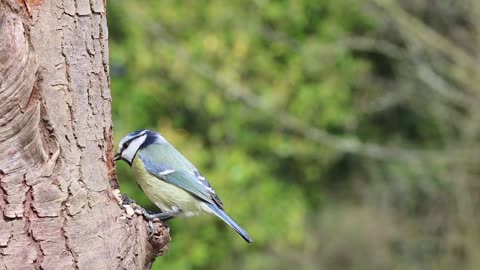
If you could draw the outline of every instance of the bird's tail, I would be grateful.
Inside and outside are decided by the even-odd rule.
[[[207,203],[206,203],[208,207],[212,210],[213,213],[230,226],[246,241],[251,244],[253,241],[252,239],[246,231],[241,227],[231,218],[221,209],[217,206],[213,204]]]

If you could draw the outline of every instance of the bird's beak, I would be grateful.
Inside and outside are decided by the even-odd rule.
[[[114,157],[114,161],[117,161],[121,159],[121,153],[117,153]]]

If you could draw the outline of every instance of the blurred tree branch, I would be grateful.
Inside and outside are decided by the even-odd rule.
[[[246,191],[252,199],[243,203],[270,210],[260,218],[274,217],[276,212],[304,213],[287,220],[305,222],[307,230],[299,234],[307,243],[293,249],[288,234],[280,240],[288,242],[283,249],[275,237],[265,237],[266,245],[258,249],[258,260],[268,268],[266,249],[280,269],[306,266],[312,269],[394,269],[400,260],[404,269],[478,269],[479,233],[475,220],[479,207],[478,163],[479,155],[477,147],[480,136],[479,53],[480,31],[479,0],[387,0],[309,1],[260,1],[223,5],[216,1],[205,3],[173,4],[161,0],[152,10],[137,8],[137,15],[130,11],[137,6],[128,1],[111,5],[128,5],[113,23],[125,22],[130,31],[122,33],[116,44],[124,50],[115,58],[126,65],[133,59],[126,73],[119,76],[125,93],[120,108],[131,107],[124,115],[143,115],[141,124],[133,117],[128,124],[122,118],[121,125],[153,125],[181,137],[187,135],[207,149],[207,154],[195,150],[216,171],[221,167],[232,180],[223,183]],[[193,246],[194,242],[177,234],[177,246]],[[288,201],[288,206],[268,203],[277,198]],[[241,268],[255,268],[250,256]],[[213,256],[205,256],[209,266],[218,265]],[[212,161],[212,154],[221,153],[229,157]],[[182,266],[188,255],[183,253],[175,261]],[[170,125],[158,120],[158,115],[167,115]],[[326,239],[329,245],[323,245],[315,239]],[[279,224],[272,220],[260,224]],[[209,255],[218,253],[212,246]],[[272,226],[270,236],[277,233]]]
[[[356,154],[370,158],[381,160],[407,160],[411,161],[430,160],[435,160],[441,162],[462,162],[470,159],[477,155],[472,149],[459,149],[455,147],[452,149],[434,150],[420,149],[410,149],[405,147],[391,146],[384,146],[373,143],[363,142],[354,137],[347,138],[333,135],[326,131],[306,123],[302,120],[287,113],[270,109],[260,96],[254,95],[251,90],[242,85],[231,78],[227,78],[224,74],[219,73],[207,63],[193,59],[186,48],[176,41],[174,37],[166,32],[164,27],[157,25],[156,29],[162,29],[162,36],[161,41],[176,54],[176,59],[180,59],[190,67],[192,71],[213,82],[231,100],[240,102],[250,108],[258,111],[272,119],[283,128],[291,131],[295,134],[340,152]],[[387,50],[391,51],[394,49],[390,48]]]
[[[419,43],[424,49],[430,53],[438,53],[442,55],[448,56],[449,60],[455,63],[449,69],[450,75],[454,76],[457,80],[464,82],[471,86],[478,85],[480,82],[478,78],[478,73],[480,62],[477,56],[468,53],[463,49],[431,28],[426,25],[417,18],[411,15],[398,5],[397,1],[385,0],[371,0],[388,13],[387,17],[399,25],[397,28],[407,39],[411,44]],[[448,62],[443,62],[449,67]]]

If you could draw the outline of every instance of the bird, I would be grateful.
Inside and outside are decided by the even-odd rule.
[[[145,194],[162,212],[153,214],[143,211],[145,217],[150,221],[155,218],[165,221],[177,216],[193,216],[205,212],[215,215],[231,227],[248,243],[254,242],[249,234],[226,213],[222,202],[208,181],[192,163],[186,158],[159,133],[151,130],[136,130],[125,136],[119,143],[118,151],[114,157],[114,161],[123,160],[127,162],[133,170],[136,182]]]

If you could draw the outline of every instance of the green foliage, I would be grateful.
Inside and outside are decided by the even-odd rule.
[[[308,219],[308,199],[322,194],[322,169],[332,157],[320,147],[294,137],[282,130],[271,118],[227,96],[224,88],[236,88],[217,81],[231,81],[248,88],[248,94],[257,95],[260,103],[272,111],[286,111],[315,126],[340,130],[353,117],[351,87],[351,82],[363,65],[346,51],[332,49],[337,38],[342,34],[359,28],[355,21],[362,22],[352,5],[355,0],[337,4],[332,1],[235,2],[227,4],[221,1],[202,2],[154,1],[114,1],[109,3],[109,17],[113,99],[116,141],[131,130],[142,128],[158,130],[183,153],[193,161],[209,179],[225,203],[228,213],[250,232],[255,241],[255,245],[247,245],[219,220],[209,216],[171,221],[173,239],[170,252],[156,262],[163,268],[183,269],[198,268],[215,268],[220,269],[260,267],[258,260],[270,248],[285,250],[300,246],[308,239],[305,229]],[[126,165],[121,164],[118,171],[122,189],[141,203],[155,209],[139,192]],[[302,186],[302,182],[314,183],[310,190]],[[320,151],[325,152],[321,162],[316,163]]]
[[[414,66],[424,59],[436,59],[423,65],[439,69],[439,74],[458,74],[440,69],[446,53],[434,55],[436,47],[420,57],[410,48],[423,49],[417,37],[403,37],[416,31],[402,31],[392,26],[390,9],[373,9],[371,3],[391,3],[377,0],[223,1],[119,1],[109,1],[108,9],[114,122],[116,143],[131,130],[148,128],[159,131],[203,172],[224,202],[228,213],[251,234],[255,242],[249,246],[221,221],[210,215],[170,221],[172,238],[170,252],[156,260],[155,269],[424,269],[442,265],[458,265],[454,255],[445,256],[436,244],[451,241],[437,236],[427,217],[444,218],[435,206],[440,197],[452,198],[451,172],[442,159],[449,154],[424,156],[422,151],[460,144],[460,123],[467,123],[470,119],[459,121],[451,120],[470,115],[447,102],[448,95],[426,92],[424,84],[420,83]],[[122,189],[147,208],[156,209],[140,192],[127,165],[117,164]],[[444,81],[457,85],[454,77]],[[449,225],[461,227],[466,224],[460,222]]]

